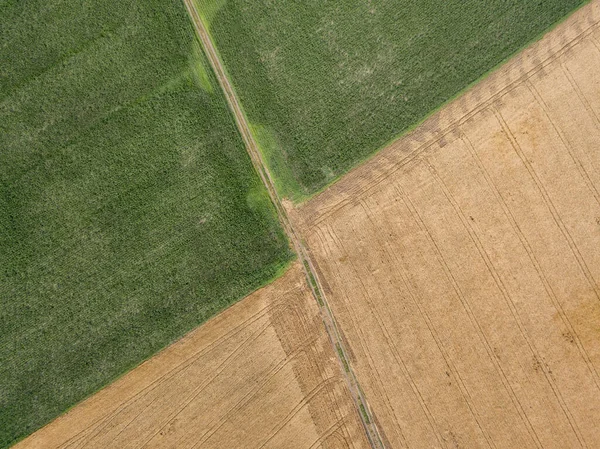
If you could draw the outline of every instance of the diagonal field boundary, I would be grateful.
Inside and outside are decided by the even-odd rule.
[[[272,177],[266,165],[257,143],[252,134],[246,117],[235,92],[226,74],[224,67],[208,31],[197,10],[193,0],[183,0],[187,10],[213,70],[224,93],[253,165],[267,189],[280,221],[302,264],[309,285],[318,304],[326,330],[340,365],[340,369],[346,380],[357,412],[364,427],[371,446],[375,449],[384,449],[383,443],[367,402],[364,397],[352,368],[348,363],[345,354],[347,354],[334,317],[326,299],[316,271],[307,251],[291,223],[279,196],[276,191]]]

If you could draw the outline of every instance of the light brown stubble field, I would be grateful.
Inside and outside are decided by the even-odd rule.
[[[319,314],[318,308],[299,265],[295,263],[282,278],[244,299],[114,383],[17,445],[17,449],[46,448],[76,449],[177,448],[238,448],[367,449],[369,445]]]
[[[388,448],[464,447],[469,448],[600,448],[600,155],[600,2],[595,1],[418,128],[292,214],[308,245],[329,302],[351,354],[351,362]]]

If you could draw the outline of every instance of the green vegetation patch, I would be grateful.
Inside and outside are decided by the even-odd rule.
[[[370,424],[371,422],[365,406],[363,402],[359,399],[359,405],[360,411],[364,421],[366,424]]]
[[[336,348],[341,361],[344,367],[345,372],[347,372],[347,374],[350,370],[349,365],[342,349],[339,343],[336,343]]]
[[[265,145],[280,193],[298,199],[315,192],[387,143],[425,118],[430,113],[582,4],[586,0],[556,0],[534,1],[512,0],[278,0],[197,0],[198,6],[210,20],[210,30],[250,121],[269,130],[269,141],[278,146]]]
[[[183,3],[167,0],[38,0],[26,1],[0,1],[0,211],[0,447],[5,448],[36,429],[243,296],[277,276],[293,257],[267,194],[255,172],[216,81],[196,41]]]
[[[300,202],[308,197],[302,194],[303,190],[301,185],[297,181],[290,169],[290,165],[285,158],[286,154],[281,151],[281,147],[276,140],[275,134],[264,126],[250,124],[251,131],[258,145],[264,161],[270,173],[275,173],[274,179],[275,187],[279,195],[290,199],[296,202]]]
[[[304,264],[304,265],[310,284],[311,285],[317,300],[320,307],[322,307],[325,305],[322,296],[319,286],[313,274],[307,261],[305,259]]]

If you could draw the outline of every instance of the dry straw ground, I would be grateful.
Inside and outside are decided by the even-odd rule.
[[[61,448],[65,449],[114,448],[291,448],[366,449],[368,443],[323,325],[318,310],[299,265],[295,264],[282,278],[246,298],[113,384],[19,444],[16,448]]]
[[[301,227],[333,310],[352,354],[351,362],[389,448],[457,447],[480,448],[600,448],[600,189],[600,2],[595,1],[427,122],[297,211],[293,220]]]

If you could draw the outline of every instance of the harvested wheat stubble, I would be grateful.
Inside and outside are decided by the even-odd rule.
[[[321,320],[317,306],[307,286],[300,266],[297,262],[283,277],[241,301],[111,385],[17,445],[16,448],[252,448],[368,448],[368,443]]]
[[[301,229],[324,283],[325,293],[351,351],[351,362],[389,447],[600,448],[600,176],[600,2],[596,1],[582,9],[543,39],[419,128],[298,210],[292,217]]]

